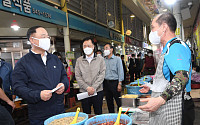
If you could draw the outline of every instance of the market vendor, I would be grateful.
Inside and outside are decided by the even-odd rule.
[[[50,38],[47,32],[43,27],[39,26],[35,26],[28,29],[27,33],[27,37],[30,42],[32,47],[28,54],[22,57],[17,63],[14,69],[12,77],[12,82],[14,90],[14,93],[28,102],[28,110],[30,125],[43,125],[45,120],[50,117],[64,112],[64,106],[63,99],[64,101],[64,96],[63,92],[68,89],[69,83],[68,78],[62,63],[56,55],[51,54],[47,52],[50,47]],[[60,87],[61,85],[62,87],[56,91],[52,93],[52,89]]]
[[[182,125],[182,110],[183,94],[187,95],[185,88],[189,91],[191,90],[191,81],[190,83],[191,75],[191,54],[190,49],[183,41],[176,37],[175,33],[177,24],[175,17],[170,13],[165,13],[159,15],[154,18],[151,25],[152,29],[149,35],[149,39],[152,44],[157,44],[161,43],[164,47],[158,64],[155,76],[152,86],[148,86],[144,85],[140,92],[144,93],[151,89],[152,93],[151,98],[140,100],[148,102],[147,104],[139,107],[142,110],[150,112],[150,125]]]

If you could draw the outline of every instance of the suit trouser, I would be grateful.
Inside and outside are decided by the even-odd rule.
[[[109,113],[113,113],[115,112],[114,108],[114,104],[113,99],[114,98],[117,104],[118,108],[118,110],[121,105],[121,99],[119,98],[121,94],[121,93],[117,91],[118,83],[120,81],[116,80],[104,80],[104,84],[106,99],[109,112]]]
[[[91,107],[93,104],[94,113],[97,115],[102,114],[102,110],[103,98],[103,94],[104,96],[103,91],[99,91],[101,92],[97,92],[97,95],[92,97],[86,98],[82,100],[81,99],[82,104],[83,112],[87,114],[91,114]]]
[[[134,82],[136,79],[136,72],[132,72],[128,74],[130,74],[130,82]],[[135,76],[135,77],[134,78],[134,76]]]
[[[140,71],[137,71],[136,74],[136,78],[134,79],[138,79],[139,78],[140,80]]]

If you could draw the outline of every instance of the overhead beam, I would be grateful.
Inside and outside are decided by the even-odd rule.
[[[148,25],[148,23],[149,25],[151,21],[151,17],[147,14],[145,10],[143,9],[142,8],[137,1],[138,0],[122,0],[122,4],[124,5],[132,12],[141,20]]]

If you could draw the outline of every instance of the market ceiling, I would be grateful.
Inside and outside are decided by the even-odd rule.
[[[148,25],[150,25],[151,19],[155,15],[159,13],[163,13],[163,10],[167,8],[169,13],[170,7],[163,1],[165,0],[156,0],[157,3],[155,3],[155,0],[124,0],[122,1],[125,6],[129,8],[129,10],[139,18],[145,23]],[[183,24],[184,28],[185,38],[189,37],[191,35],[194,22],[198,11],[199,11],[200,1],[200,0],[175,0],[178,1],[181,7],[181,10],[188,8],[189,8],[191,16],[191,18],[184,20],[183,19]]]

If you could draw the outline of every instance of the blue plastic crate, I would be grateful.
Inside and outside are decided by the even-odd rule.
[[[145,81],[143,76],[142,78],[141,76],[140,80],[148,82],[149,82],[153,79],[149,76],[145,76]]]

